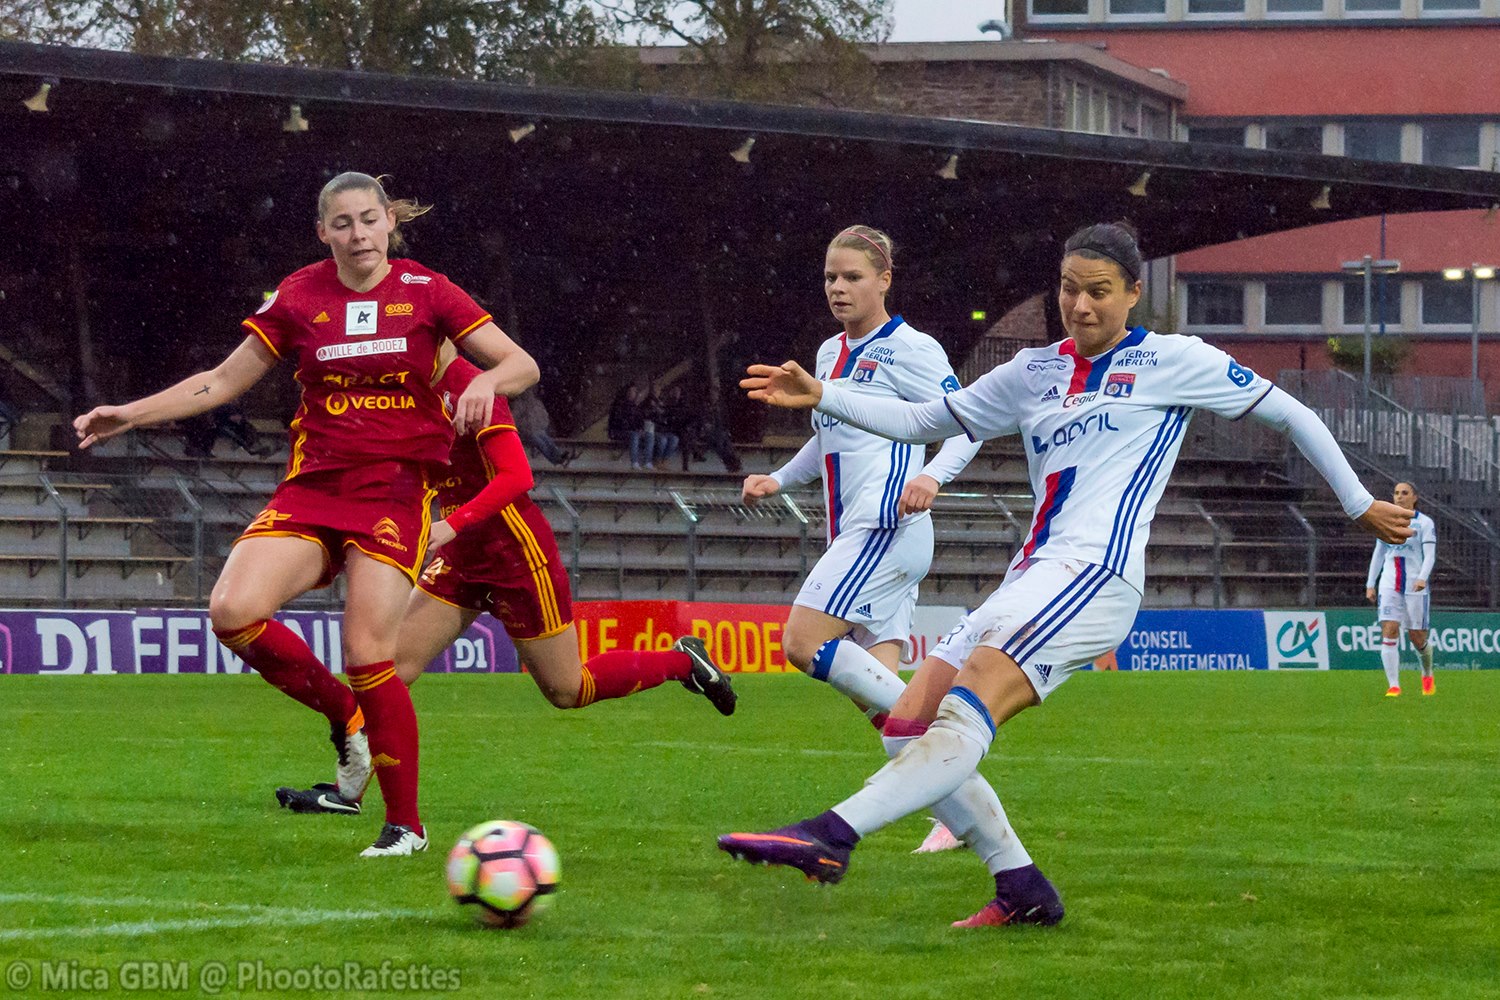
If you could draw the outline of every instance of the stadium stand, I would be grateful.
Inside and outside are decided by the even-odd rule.
[[[62,452],[30,458],[13,452],[5,459],[6,513],[28,521],[0,523],[10,540],[0,561],[10,593],[56,600],[58,507],[40,481],[45,478],[68,504],[71,576],[68,600],[200,603],[236,535],[258,510],[282,473],[286,447],[259,458],[220,443],[221,454],[207,460],[185,456],[180,436],[170,429],[151,429],[107,443],[91,455],[67,457],[68,471],[54,471]],[[823,548],[824,512],[817,489],[798,490],[753,508],[739,503],[739,480],[713,458],[691,470],[630,471],[614,444],[574,441],[581,455],[565,470],[538,464],[534,496],[549,514],[580,599],[643,598],[787,602]],[[1189,442],[1157,518],[1151,545],[1146,605],[1190,607],[1296,606],[1360,600],[1370,545],[1326,495],[1287,478],[1284,454],[1268,454],[1247,426],[1204,419]],[[1031,502],[1019,441],[989,443],[962,478],[949,486],[936,504],[936,554],[922,599],[947,604],[975,604],[989,591],[1029,529]],[[789,436],[739,448],[747,469],[775,469],[801,444]],[[1461,603],[1458,573],[1434,583]],[[337,595],[315,594],[306,603],[324,604]],[[111,560],[116,573],[99,572]]]

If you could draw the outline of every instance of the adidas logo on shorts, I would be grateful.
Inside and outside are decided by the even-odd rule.
[[[855,609],[854,614],[860,616],[867,618],[873,617],[872,616],[871,604],[867,603]]]

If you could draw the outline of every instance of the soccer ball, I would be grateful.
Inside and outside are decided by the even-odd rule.
[[[559,856],[550,841],[535,828],[520,822],[502,820],[482,823],[465,832],[449,854],[446,865],[446,877],[450,893],[459,904],[469,906],[478,922],[489,927],[512,928],[526,924],[535,912],[546,907],[557,888],[560,872]]]

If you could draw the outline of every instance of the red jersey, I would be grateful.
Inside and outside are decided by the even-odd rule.
[[[278,359],[293,360],[302,393],[301,404],[288,430],[292,448],[286,478],[391,459],[439,465],[447,461],[453,428],[431,383],[440,341],[445,337],[457,343],[492,317],[444,276],[409,260],[391,260],[391,272],[370,291],[356,292],[338,281],[336,262],[328,258],[287,276],[257,313],[243,322],[250,335],[259,337]]]

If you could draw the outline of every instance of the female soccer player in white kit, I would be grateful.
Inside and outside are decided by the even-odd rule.
[[[1387,698],[1401,695],[1399,677],[1399,632],[1405,627],[1421,662],[1421,690],[1423,695],[1434,695],[1433,653],[1429,639],[1430,617],[1430,593],[1428,583],[1434,567],[1437,541],[1435,524],[1429,516],[1415,510],[1418,494],[1415,485],[1405,481],[1394,484],[1393,502],[1412,512],[1412,536],[1400,545],[1377,541],[1368,572],[1366,595],[1368,600],[1378,601],[1378,618],[1382,631],[1381,661],[1388,683]]]
[[[827,508],[828,547],[803,584],[789,617],[782,645],[789,661],[812,677],[830,684],[878,719],[894,705],[904,688],[896,669],[908,641],[919,583],[928,572],[933,554],[933,532],[929,510],[939,488],[963,471],[980,447],[961,434],[945,442],[934,458],[912,477],[911,470],[923,446],[890,441],[823,414],[813,414],[813,435],[790,462],[768,475],[749,475],[743,484],[743,499],[750,503],[822,477]],[[885,297],[892,280],[892,243],[881,230],[856,225],[843,230],[830,241],[825,260],[825,292],[831,311],[845,329],[820,345],[815,370],[819,379],[840,384],[863,397],[926,402],[960,388],[941,344],[886,311]]]
[[[779,406],[808,407],[899,441],[938,440],[962,431],[975,440],[1021,433],[1037,504],[1030,533],[996,591],[932,651],[892,712],[885,730],[891,762],[848,799],[814,818],[767,833],[733,833],[719,837],[720,848],[746,860],[793,866],[821,882],[840,880],[858,840],[916,810],[928,808],[984,860],[995,881],[996,898],[958,926],[1059,922],[1063,903],[1012,830],[995,793],[977,771],[1001,723],[1042,700],[1075,670],[1117,647],[1131,626],[1142,595],[1146,535],[1194,408],[1236,419],[1250,413],[1288,434],[1336,491],[1347,515],[1392,544],[1409,537],[1410,511],[1373,499],[1359,482],[1331,435],[1311,410],[1222,352],[1191,336],[1162,336],[1124,325],[1140,294],[1143,259],[1129,228],[1107,224],[1082,228],[1066,242],[1057,298],[1068,339],[1045,348],[1028,349],[960,391],[925,405],[869,398],[820,382],[790,362],[779,367],[753,366],[743,384],[753,397]]]

